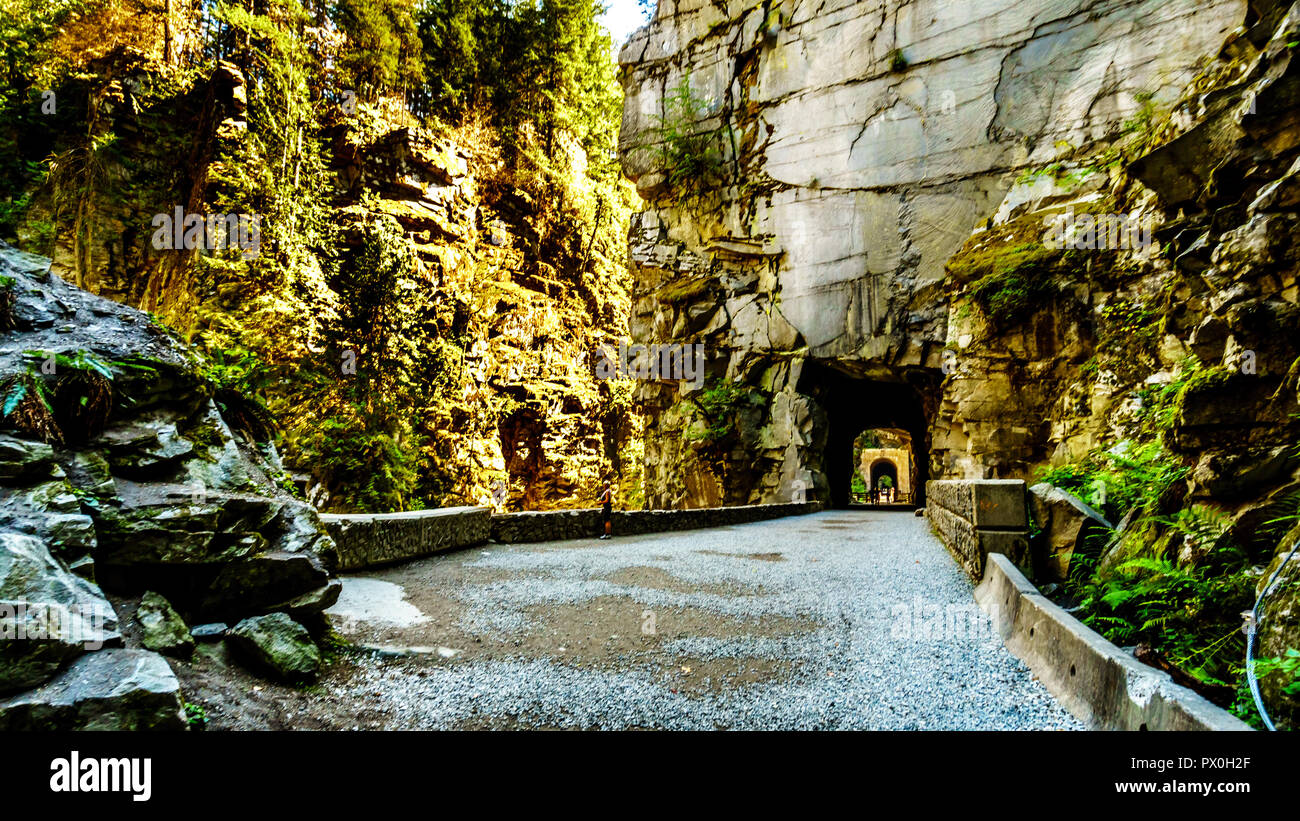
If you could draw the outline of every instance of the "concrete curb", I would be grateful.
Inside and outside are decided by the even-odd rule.
[[[1005,555],[989,554],[983,579],[976,589],[974,598],[990,617],[1008,649],[1027,664],[1057,700],[1077,718],[1097,730],[1251,730],[1248,725],[1191,690],[1175,683],[1168,674],[1139,662],[1043,596]]]

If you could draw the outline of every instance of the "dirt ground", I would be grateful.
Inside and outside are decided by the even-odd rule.
[[[504,636],[472,632],[459,623],[466,609],[464,594],[470,588],[518,580],[525,575],[466,565],[483,555],[477,549],[432,557],[359,575],[400,585],[406,601],[420,611],[422,622],[401,626],[332,617],[335,636],[326,641],[327,650],[319,679],[309,686],[295,687],[270,681],[244,667],[222,642],[200,644],[191,660],[171,660],[188,703],[200,705],[206,730],[351,730],[408,729],[395,722],[382,700],[354,691],[366,667],[395,669],[421,677],[435,667],[498,659],[542,658],[579,669],[623,670],[638,669],[651,674],[672,692],[687,696],[786,677],[799,662],[751,658],[705,659],[663,651],[662,646],[677,638],[757,636],[778,637],[815,629],[817,623],[801,619],[769,616],[756,623],[697,608],[656,609],[654,633],[643,632],[645,607],[628,596],[600,596],[578,604],[533,605],[525,609],[528,627]],[[763,587],[734,584],[688,584],[659,568],[638,565],[601,577],[617,585],[681,593],[700,593],[731,597],[764,595]],[[137,646],[139,629],[131,617],[139,599],[117,600],[128,645]],[[498,716],[462,723],[461,729],[512,729],[512,721]],[[781,561],[779,552],[727,556],[730,561]]]

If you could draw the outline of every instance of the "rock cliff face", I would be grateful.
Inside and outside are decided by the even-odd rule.
[[[498,483],[507,490],[503,499],[511,510],[591,506],[601,480],[613,472],[640,471],[624,454],[639,435],[639,423],[629,414],[611,410],[618,387],[595,379],[591,351],[613,339],[626,324],[627,298],[622,248],[615,243],[613,228],[624,220],[624,205],[601,202],[584,174],[585,158],[577,146],[567,145],[576,174],[553,193],[560,207],[545,205],[503,170],[501,158],[417,127],[382,126],[370,133],[339,127],[333,150],[341,191],[340,225],[348,248],[363,245],[366,225],[390,220],[413,255],[410,276],[399,283],[405,310],[415,315],[409,344],[444,344],[456,360],[444,394],[422,409],[426,417],[419,434],[447,479],[448,493],[428,504],[487,503],[489,491]],[[595,224],[577,243],[568,227]],[[421,325],[437,327],[436,339],[420,338]],[[623,490],[632,490],[637,483],[630,475]]]
[[[661,0],[655,20],[631,39],[621,54],[626,101],[621,141],[625,170],[651,206],[634,220],[629,240],[636,279],[631,333],[638,341],[699,341],[708,347],[711,373],[744,382],[755,392],[735,438],[751,446],[712,458],[691,441],[691,421],[699,416],[687,386],[655,385],[643,391],[659,432],[647,441],[647,491],[652,504],[666,506],[773,500],[807,486],[825,498],[842,501],[852,465],[844,452],[866,427],[897,427],[912,432],[921,452],[919,476],[1009,475],[1034,459],[1003,468],[992,451],[970,456],[965,432],[940,419],[940,404],[955,401],[945,389],[945,346],[959,347],[952,331],[945,265],[976,229],[997,212],[1020,174],[1118,136],[1145,105],[1170,105],[1248,15],[1245,2],[1010,2],[955,5],[937,2],[714,3]],[[663,140],[686,87],[699,115],[691,125],[697,133],[717,133],[723,186],[701,200],[671,187],[673,153]],[[1041,457],[1046,438],[1040,423],[994,426]],[[1009,396],[989,396],[963,407],[962,418],[979,427]]]
[[[510,170],[491,130],[431,133],[398,107],[361,105],[320,125],[323,163],[302,199],[327,202],[325,217],[301,229],[315,231],[318,245],[288,254],[274,230],[299,214],[264,214],[261,256],[247,271],[201,249],[155,248],[153,215],[223,213],[233,169],[249,156],[248,81],[228,62],[173,97],[145,97],[139,89],[156,87],[161,69],[142,60],[89,76],[95,114],[88,130],[115,147],[99,158],[107,185],[79,207],[77,222],[48,243],[20,232],[25,247],[45,249],[58,276],[92,292],[155,314],[175,330],[238,356],[249,353],[277,374],[265,399],[289,430],[281,448],[289,468],[313,487],[324,509],[344,512],[485,502],[498,484],[510,510],[592,505],[602,479],[621,474],[622,502],[639,506],[639,420],[629,413],[628,389],[596,380],[590,353],[622,335],[629,303],[622,231],[630,195],[625,183],[603,188],[588,175],[584,150],[567,137],[556,142],[557,160],[572,173],[557,181]],[[403,449],[412,487],[377,498],[357,498],[357,472],[401,472],[391,464],[342,466],[321,455],[317,432],[328,424],[378,437],[350,454]],[[352,396],[341,366],[345,358],[394,406],[393,420],[356,419],[348,405],[373,406],[373,398]],[[60,178],[34,197],[29,226],[59,221]],[[391,281],[381,282],[380,263],[390,264]],[[332,385],[336,395],[322,398],[320,385]]]

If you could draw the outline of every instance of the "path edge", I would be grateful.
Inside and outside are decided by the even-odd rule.
[[[975,590],[975,600],[990,618],[1008,650],[1026,664],[1049,691],[1070,713],[1094,730],[1203,731],[1251,731],[1250,726],[1187,687],[1176,684],[1169,674],[1141,663],[1045,597],[1005,555],[988,554],[983,578]]]

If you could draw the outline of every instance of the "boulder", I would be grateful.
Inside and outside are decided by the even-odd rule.
[[[279,679],[294,683],[309,681],[315,677],[321,662],[320,653],[307,630],[283,612],[244,619],[228,632],[228,640],[238,652],[257,667],[272,674]]]
[[[218,641],[226,636],[229,629],[229,625],[225,623],[217,622],[198,625],[191,629],[190,633],[194,640],[198,642],[209,642]]]
[[[153,652],[131,649],[107,649],[84,655],[57,677],[40,687],[0,701],[0,731],[141,730],[181,730],[186,726],[182,713],[183,705],[179,682],[164,658]]]
[[[97,555],[100,577],[111,588],[131,592],[153,588],[184,609],[193,608],[214,619],[233,621],[245,616],[263,614],[304,595],[322,593],[337,561],[335,546],[313,511],[297,501],[222,493],[208,493],[195,499],[184,486],[154,486],[128,490],[123,505],[95,510],[101,545]]]
[[[204,613],[217,618],[250,613],[264,613],[274,609],[291,609],[291,602],[298,601],[297,609],[309,609],[313,600],[325,601],[330,597],[326,591],[330,579],[320,558],[310,552],[269,552],[233,561],[224,566],[210,586],[202,608]],[[330,601],[314,611],[319,612],[334,603]]]
[[[195,455],[195,444],[179,433],[175,419],[171,414],[159,411],[143,419],[115,426],[105,431],[95,443],[105,449],[106,459],[114,474],[138,480],[163,477],[185,460]]]
[[[22,482],[27,483],[61,477],[61,472],[55,460],[52,447],[44,443],[20,439],[7,435],[0,435],[0,482],[7,483]]]
[[[1046,483],[1040,483],[1030,487],[1030,504],[1035,523],[1041,529],[1039,557],[1046,578],[1061,581],[1068,578],[1074,554],[1090,549],[1099,550],[1105,545],[1101,542],[1089,543],[1104,538],[1113,528],[1104,516],[1071,493]]]
[[[67,481],[63,477],[25,486],[0,486],[0,531],[20,533],[35,537],[45,543],[57,558],[69,561],[91,554],[97,545],[97,539],[92,518],[83,513],[80,501]]]
[[[97,500],[110,501],[116,498],[116,486],[112,476],[110,465],[103,455],[95,451],[84,451],[69,454],[62,462],[69,484]]]
[[[68,661],[90,650],[121,642],[115,611],[95,585],[73,574],[52,556],[46,545],[32,536],[0,532],[0,694],[29,688],[49,679]]]
[[[322,613],[337,602],[342,592],[342,581],[338,579],[330,579],[327,584],[284,602],[278,603],[267,608],[268,612],[282,612],[305,624],[311,624],[313,619],[318,619]]]
[[[195,645],[194,639],[184,621],[165,598],[152,591],[145,593],[135,614],[135,618],[143,630],[142,644],[148,649],[167,655],[185,657],[191,654]]]

